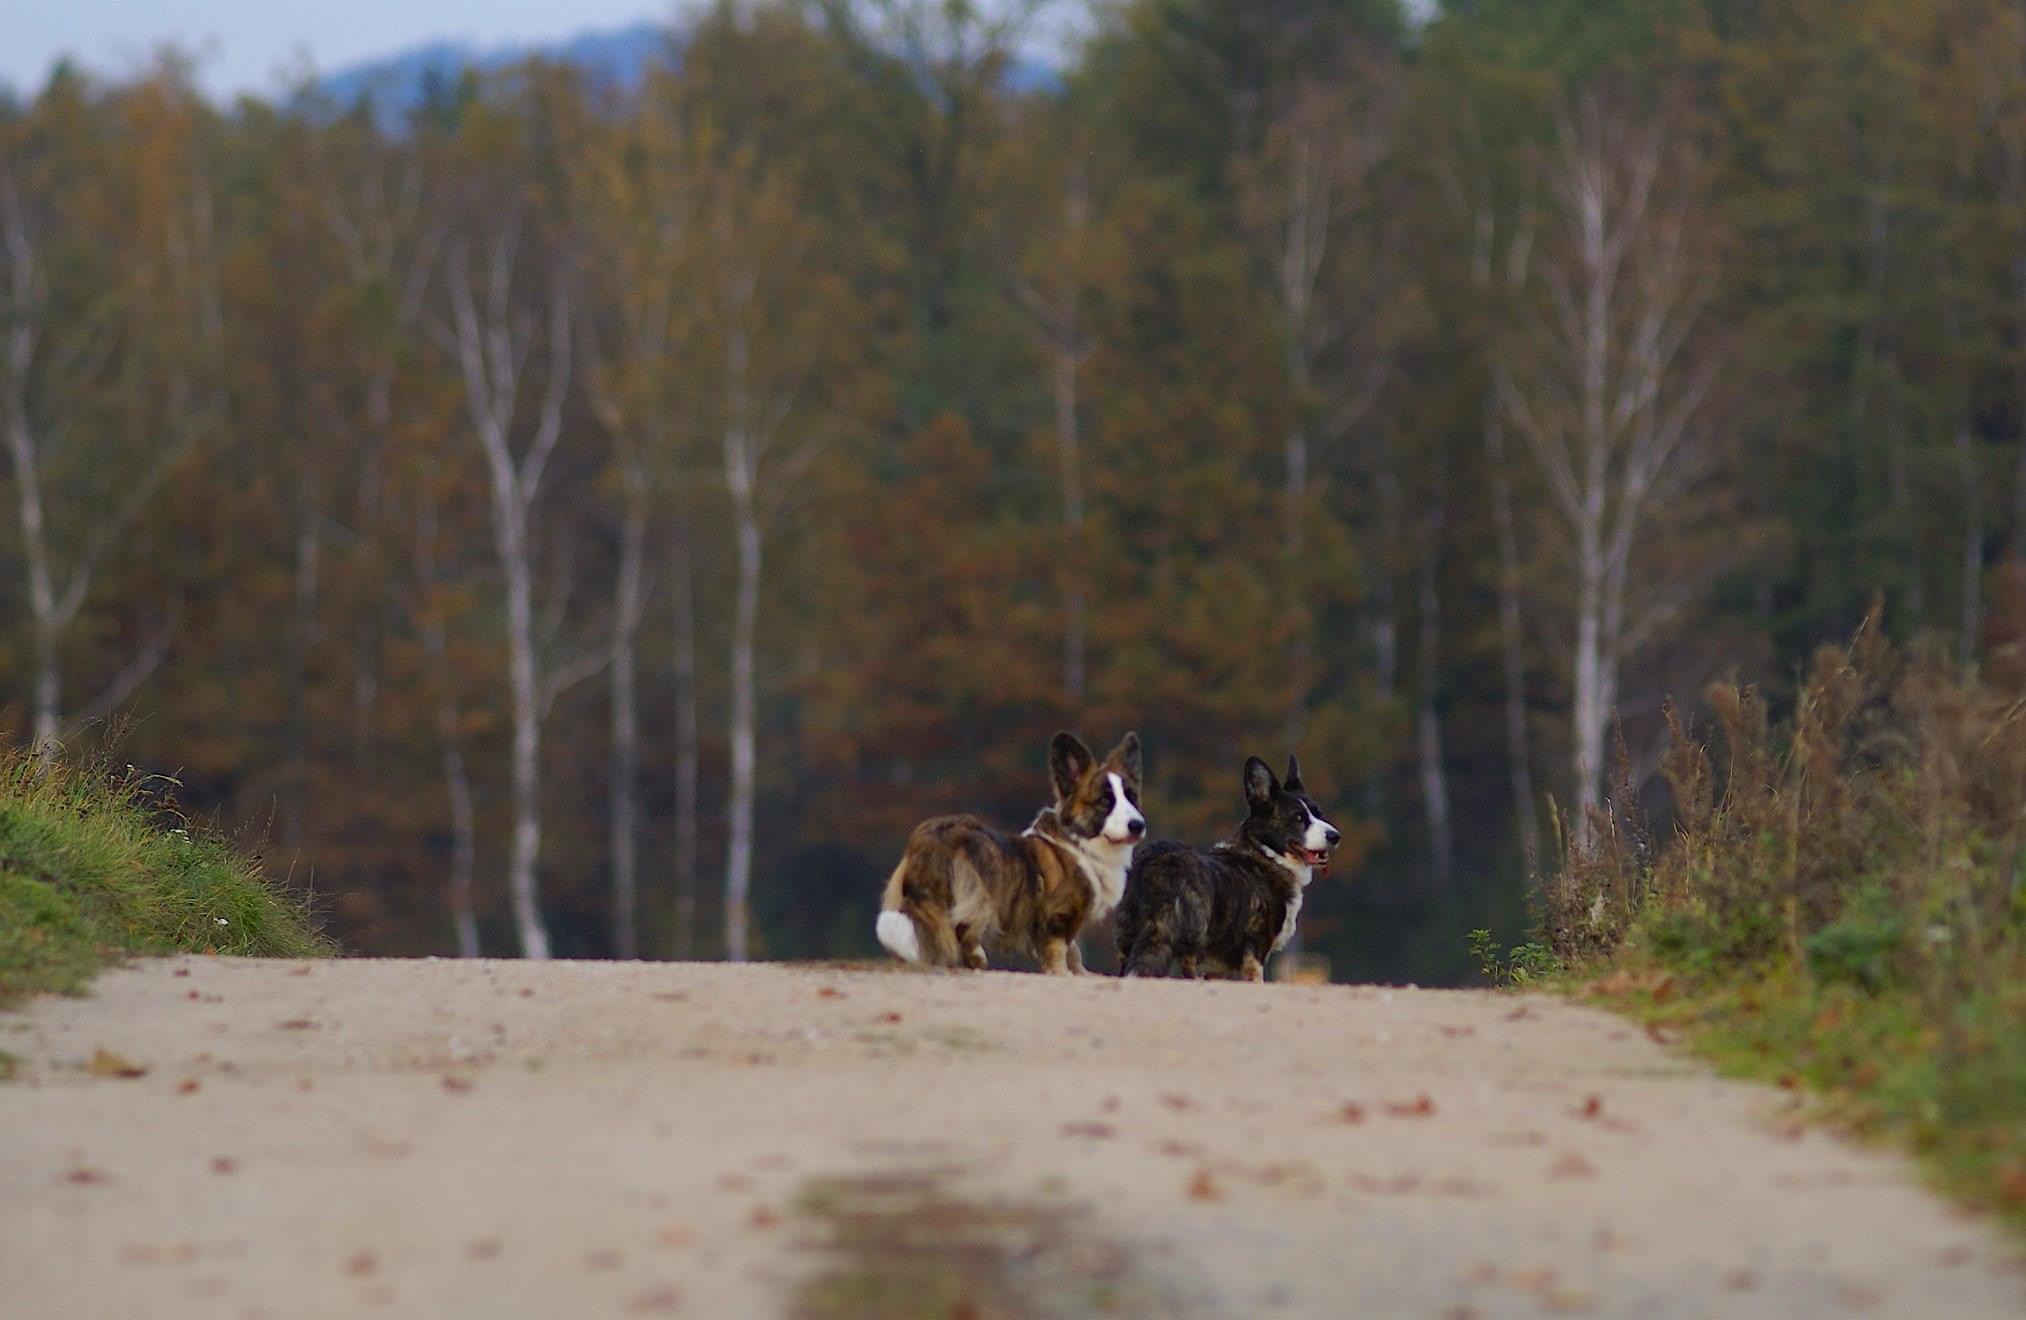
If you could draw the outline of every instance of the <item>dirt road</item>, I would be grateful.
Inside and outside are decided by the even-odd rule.
[[[2026,1279],[2001,1239],[1918,1189],[1901,1161],[1794,1129],[1778,1092],[1717,1081],[1613,1017],[1557,1002],[1458,992],[920,974],[761,966],[337,961],[303,964],[186,958],[109,973],[89,1000],[45,1000],[0,1019],[0,1046],[19,1058],[17,1080],[0,1087],[0,1310],[21,1317],[1019,1315],[1400,1316],[2026,1316]]]

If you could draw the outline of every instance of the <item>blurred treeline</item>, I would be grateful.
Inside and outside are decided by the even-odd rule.
[[[1207,841],[1235,822],[1242,758],[1293,751],[1358,843],[1310,902],[1307,937],[1342,977],[1453,980],[1469,966],[1461,931],[1524,927],[1526,862],[1611,781],[1656,777],[1663,698],[1732,674],[1783,700],[1798,662],[1883,598],[1895,633],[1938,632],[1969,661],[2018,632],[2026,507],[2026,8],[2014,0],[1480,0],[1416,18],[1386,0],[1130,0],[1106,6],[1051,78],[1017,56],[1032,13],[949,0],[719,5],[671,28],[669,70],[618,90],[544,63],[437,87],[408,115],[318,101],[204,103],[178,61],[119,84],[67,72],[0,108],[0,423],[6,427],[3,716],[18,740],[93,746],[180,779],[184,804],[254,838],[361,951],[794,956],[866,953],[878,887],[914,819],[964,808],[1016,827],[1043,801],[1048,734],[1145,735],[1154,832]]]

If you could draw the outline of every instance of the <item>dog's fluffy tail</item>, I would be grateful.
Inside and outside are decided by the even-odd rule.
[[[917,963],[921,961],[920,945],[913,920],[903,911],[883,911],[876,921],[876,933],[880,943],[896,956],[906,962]]]
[[[907,881],[911,868],[947,862],[935,854],[925,856],[912,846],[889,878],[883,894],[882,910],[876,922],[875,931],[880,943],[897,957],[907,962],[946,966],[955,964],[959,956],[955,937],[946,917],[939,921],[937,911],[924,911],[909,892]]]

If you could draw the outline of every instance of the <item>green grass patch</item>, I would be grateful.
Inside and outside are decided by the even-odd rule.
[[[2026,968],[1991,988],[1972,991],[1943,1007],[1901,987],[1874,991],[1784,968],[1752,975],[1698,978],[1630,952],[1605,977],[1565,979],[1546,987],[1589,997],[1663,1031],[1679,1033],[1685,1045],[1728,1076],[1793,1088],[1810,1096],[1806,1117],[1858,1139],[1894,1144],[1914,1153],[1935,1186],[1956,1199],[1990,1212],[2014,1231],[2026,1236]]]
[[[313,957],[335,953],[335,946],[316,930],[307,912],[267,881],[256,863],[180,819],[166,800],[166,782],[40,762],[29,755],[0,754],[0,1005],[37,992],[76,993],[104,965],[123,956],[199,952],[246,956]]]

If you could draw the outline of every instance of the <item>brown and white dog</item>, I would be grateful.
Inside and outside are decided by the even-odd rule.
[[[1049,974],[1070,974],[1084,971],[1076,939],[1086,923],[1104,918],[1120,903],[1133,850],[1145,835],[1146,823],[1138,805],[1142,753],[1137,733],[1128,733],[1101,763],[1076,736],[1062,731],[1052,739],[1049,760],[1056,798],[1021,835],[1005,834],[966,814],[922,822],[911,834],[903,858],[886,885],[876,932],[882,945],[904,961],[985,969],[988,949],[1029,951]]]

